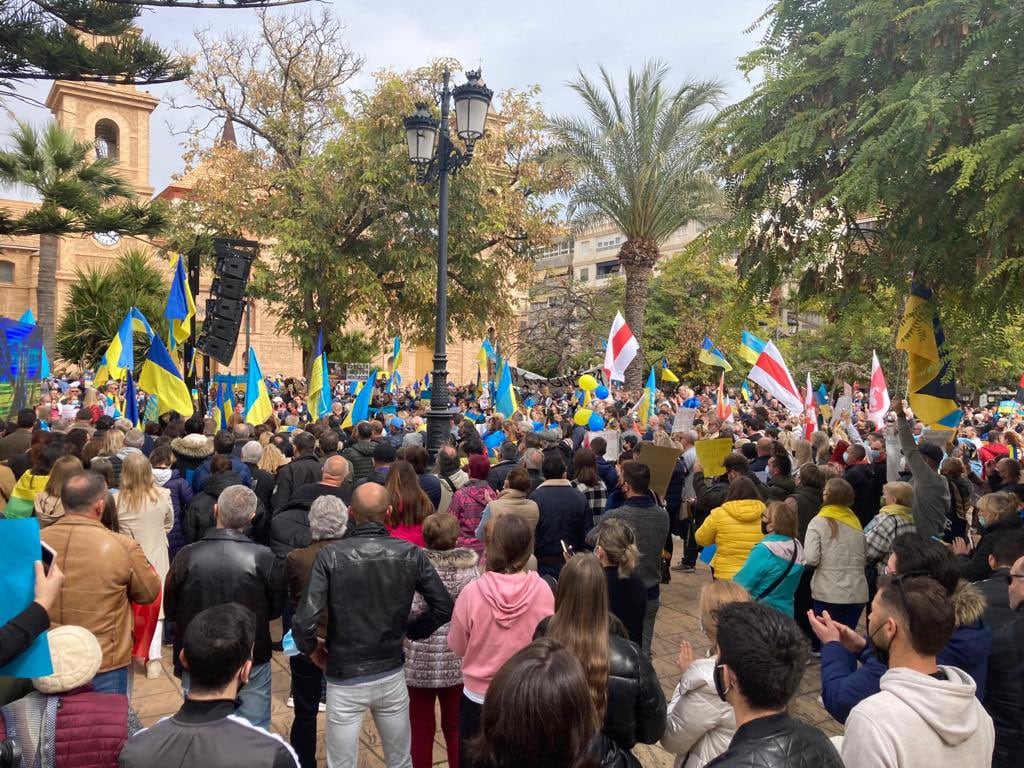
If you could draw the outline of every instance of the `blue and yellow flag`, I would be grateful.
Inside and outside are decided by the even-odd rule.
[[[134,332],[145,333],[151,341],[154,337],[154,333],[149,323],[143,314],[136,307],[131,307],[125,317],[102,358],[94,379],[94,386],[98,388],[111,379],[121,380],[124,376],[125,372],[134,369]],[[190,410],[187,415],[192,415]]]
[[[374,369],[367,378],[366,383],[362,386],[341,426],[342,429],[352,426],[369,418],[369,408],[374,388],[373,383],[376,379],[378,369]]]
[[[739,350],[739,354],[742,359],[752,365],[755,365],[761,353],[765,349],[766,342],[745,330],[743,330],[741,336],[741,344]]]
[[[46,379],[50,377],[51,373],[51,367],[49,359],[44,346],[41,346],[41,352],[39,372],[39,379]],[[35,326],[36,320],[30,307],[23,314],[19,321],[24,324]]]
[[[482,342],[482,348],[487,358],[491,360],[496,360],[497,356],[496,352],[492,344],[488,338],[484,338]]]
[[[516,411],[518,407],[515,393],[512,382],[512,378],[508,362],[505,359],[497,387],[495,399],[495,410],[502,414],[506,418],[510,418]]]
[[[913,284],[906,304],[895,347],[908,352],[908,401],[917,419],[929,426],[951,429],[958,429],[963,417],[956,398],[956,386],[949,368],[948,354],[944,345],[944,335],[936,308],[932,300],[932,291],[919,284]]]
[[[650,417],[655,411],[656,403],[655,399],[656,395],[656,384],[654,368],[652,366],[647,380],[644,391],[637,408],[637,418],[643,429],[647,428]]]
[[[139,386],[148,393],[157,395],[158,401],[158,415],[171,411],[175,411],[187,419],[194,413],[194,405],[188,388],[162,340],[154,335],[151,340],[151,345],[139,377]]]
[[[164,312],[164,317],[169,320],[169,346],[171,350],[186,341],[190,335],[190,319],[196,315],[196,305],[188,282],[182,257],[178,255],[174,269],[174,275],[170,288]]]
[[[312,420],[316,421],[330,413],[331,397],[328,374],[327,357],[324,348],[322,327],[318,334],[309,381],[307,405]]]
[[[715,367],[721,368],[725,371],[731,371],[732,367],[724,355],[713,343],[708,337],[705,337],[702,343],[699,358],[700,362]]]
[[[229,430],[229,421],[234,409],[232,390],[230,385],[221,381],[217,386],[216,403],[216,409],[215,416],[218,423],[218,428],[222,430]]]
[[[741,385],[741,397],[745,402],[749,402],[751,399],[751,391],[747,380],[745,378]]]
[[[273,410],[271,400],[254,349],[250,346],[249,353],[249,362],[245,396],[244,419],[247,424],[258,425],[264,423],[270,416]]]
[[[134,428],[140,428],[140,417],[138,409],[138,399],[133,375],[129,370],[126,380],[124,398],[123,417],[131,421]]]
[[[401,352],[401,342],[400,337],[396,336],[393,341],[393,347],[391,373],[386,386],[386,393],[393,393],[396,387],[401,387],[401,376],[398,370],[402,355]]]
[[[678,383],[679,379],[668,367],[667,359],[663,358],[661,364],[662,371],[661,376],[662,382]]]

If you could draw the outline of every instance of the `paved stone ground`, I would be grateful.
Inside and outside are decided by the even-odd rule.
[[[657,618],[654,645],[654,665],[666,697],[670,698],[679,677],[677,659],[680,642],[685,639],[691,642],[698,653],[704,652],[708,645],[699,630],[697,610],[699,592],[703,584],[710,580],[710,572],[701,563],[696,574],[673,573],[672,584],[662,587],[662,605]],[[170,649],[165,647],[162,662],[164,673],[159,679],[149,680],[137,667],[132,701],[143,723],[148,725],[177,711],[181,703],[180,683],[172,674]],[[842,727],[831,718],[817,702],[820,691],[819,665],[815,662],[808,666],[797,696],[790,707],[793,715],[820,728],[828,735],[842,735]],[[292,719],[292,710],[286,706],[289,688],[289,669],[287,658],[280,652],[273,656],[272,711],[272,729],[287,738]],[[382,750],[372,720],[367,717],[361,738],[360,768],[380,768],[384,766]],[[638,745],[634,750],[645,768],[671,768],[675,757],[656,746]],[[318,756],[320,765],[326,765],[324,742],[325,716],[321,713],[319,720]],[[438,730],[434,748],[435,765],[446,765],[443,738]]]

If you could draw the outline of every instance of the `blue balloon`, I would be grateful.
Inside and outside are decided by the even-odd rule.
[[[609,391],[607,387],[603,385],[598,386],[594,392],[594,397],[598,399],[603,400],[607,398],[609,394]]]
[[[604,429],[605,425],[605,419],[598,413],[593,413],[588,422],[588,429],[591,431],[600,431]]]

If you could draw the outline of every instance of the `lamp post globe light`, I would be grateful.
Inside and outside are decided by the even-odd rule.
[[[433,118],[425,103],[417,104],[417,112],[403,120],[410,162],[417,167],[418,181],[429,183],[438,182],[439,201],[435,339],[431,383],[430,409],[427,414],[427,447],[432,461],[448,438],[450,430],[450,417],[446,366],[448,229],[449,177],[472,160],[475,142],[483,136],[493,92],[482,83],[480,71],[466,72],[467,83],[450,89],[450,71],[444,70],[440,102],[440,121]],[[465,150],[460,149],[450,138],[450,110],[452,99],[455,105],[456,133],[465,143]]]

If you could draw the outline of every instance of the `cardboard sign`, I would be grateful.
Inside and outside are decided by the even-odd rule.
[[[692,429],[696,413],[696,409],[692,408],[682,407],[676,412],[671,431],[673,434],[690,430]]]
[[[729,437],[709,440],[701,440],[696,442],[695,446],[697,457],[703,468],[704,476],[711,477],[720,475],[725,473],[723,461],[733,450],[733,440]]]
[[[651,476],[650,489],[661,498],[665,496],[670,479],[678,458],[682,453],[681,449],[644,443],[636,460],[649,467]]]

